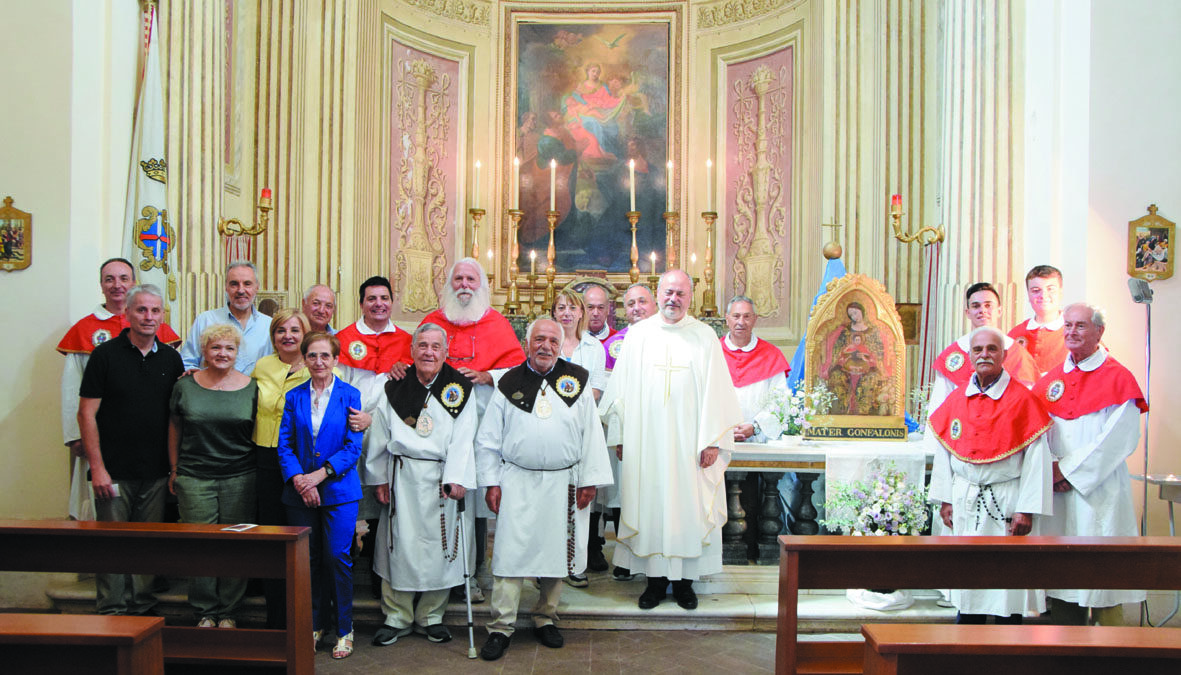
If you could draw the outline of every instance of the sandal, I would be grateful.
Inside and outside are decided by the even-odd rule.
[[[343,659],[349,656],[353,651],[353,638],[354,634],[351,630],[347,635],[340,636],[332,652],[332,659]]]
[[[323,634],[323,630],[315,630],[313,633],[314,640],[313,651],[317,650],[322,638]]]

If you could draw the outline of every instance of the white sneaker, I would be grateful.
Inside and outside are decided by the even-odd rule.
[[[218,622],[217,627],[221,628],[236,629],[236,621],[231,618],[223,618]]]
[[[202,618],[197,625],[198,628],[212,628],[217,627],[217,624],[212,617],[207,617]]]

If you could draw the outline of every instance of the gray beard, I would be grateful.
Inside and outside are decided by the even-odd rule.
[[[442,304],[443,313],[447,320],[457,325],[465,325],[474,323],[480,320],[490,308],[490,293],[488,287],[482,287],[474,292],[466,305],[462,303],[454,289],[448,288],[445,293]]]

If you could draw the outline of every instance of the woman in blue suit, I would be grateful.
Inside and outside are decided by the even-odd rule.
[[[349,426],[349,408],[361,409],[360,391],[332,374],[341,350],[337,337],[321,332],[312,332],[303,339],[300,348],[311,379],[287,393],[277,448],[281,472],[285,483],[282,498],[290,525],[311,527],[310,556],[314,637],[317,645],[323,635],[325,622],[321,613],[335,604],[337,641],[332,653],[333,658],[341,659],[351,655],[353,647],[352,609],[353,595],[352,566],[350,554],[362,491],[356,469],[362,446],[362,432]]]

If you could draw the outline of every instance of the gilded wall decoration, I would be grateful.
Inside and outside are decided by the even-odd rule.
[[[760,317],[780,316],[780,298],[785,296],[784,260],[789,256],[789,239],[792,169],[792,90],[791,47],[770,55],[728,67],[729,82],[726,169],[726,196],[730,221],[725,241],[727,258],[732,261],[727,288],[751,298]]]
[[[475,25],[481,25],[485,26],[489,24],[490,10],[490,4],[466,0],[402,0],[405,4],[439,16]]]
[[[437,291],[445,281],[450,224],[456,209],[455,173],[456,141],[453,132],[457,123],[455,80],[457,63],[398,45],[395,55],[391,144],[392,246],[394,299],[403,314],[432,311],[437,305]]]
[[[698,9],[697,26],[704,29],[719,27],[756,18],[774,11],[783,9],[799,0],[724,0]]]

